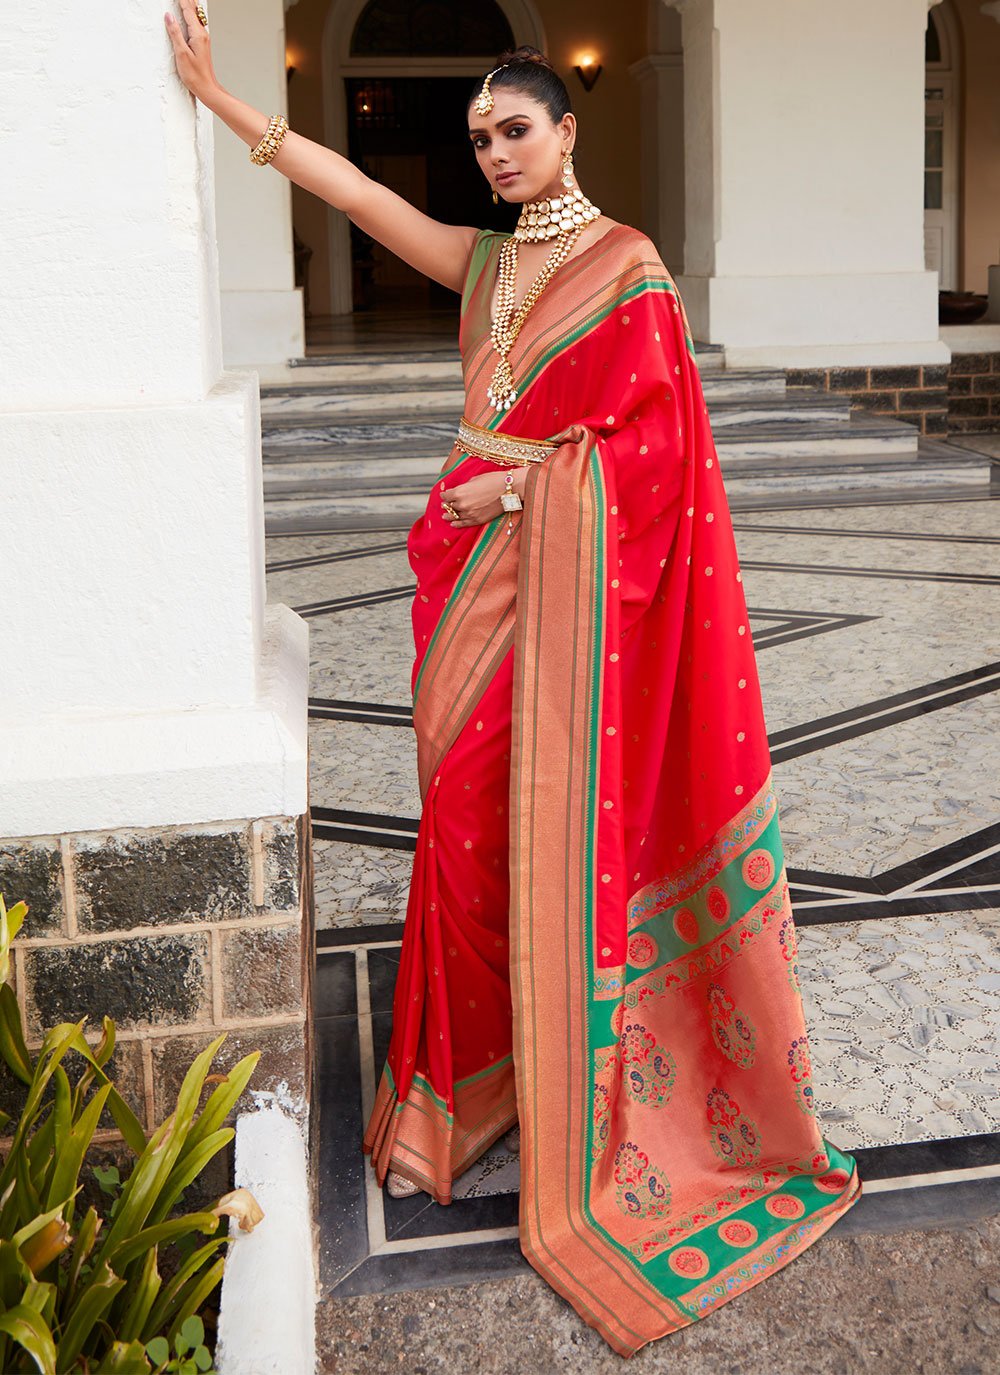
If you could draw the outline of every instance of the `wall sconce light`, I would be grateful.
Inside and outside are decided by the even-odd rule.
[[[573,68],[587,92],[592,90],[602,70],[602,65],[598,63],[592,54],[584,54]]]

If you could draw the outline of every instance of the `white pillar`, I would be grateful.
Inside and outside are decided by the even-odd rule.
[[[304,354],[303,292],[295,287],[290,183],[272,169],[255,167],[249,160],[247,147],[220,123],[216,129],[216,186],[224,358],[227,366],[284,362]],[[284,11],[283,0],[212,0],[211,29],[217,74],[224,85],[267,115],[287,113]]]
[[[265,605],[259,409],[255,375],[223,371],[214,222],[211,120],[177,81],[160,7],[142,0],[85,8],[72,0],[49,0],[42,6],[19,6],[0,29],[0,127],[17,131],[6,147],[7,212],[0,261],[9,304],[0,340],[0,545],[3,551],[3,686],[0,702],[0,837],[273,815],[292,816],[305,812],[307,627],[286,607]]]
[[[684,185],[683,62],[680,15],[665,7],[661,0],[648,0],[647,31],[648,54],[631,65],[628,70],[640,87],[640,124],[642,195],[642,228],[655,243],[664,262],[674,276],[681,275],[684,267]]]
[[[678,281],[696,338],[724,345],[729,363],[806,367],[811,366],[948,361],[949,353],[938,337],[936,274],[924,269],[922,204],[925,0],[802,0],[749,5],[743,0],[665,0],[682,10],[685,72],[686,206],[685,274]]]

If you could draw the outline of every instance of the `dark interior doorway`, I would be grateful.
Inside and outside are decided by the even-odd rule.
[[[467,132],[466,104],[475,84],[474,78],[375,78],[347,79],[348,156],[369,176],[387,186],[432,217],[448,223],[512,230],[519,207],[492,203],[490,189],[477,164]],[[420,311],[430,309],[459,309],[455,293],[425,278],[352,224],[353,301],[355,310]]]

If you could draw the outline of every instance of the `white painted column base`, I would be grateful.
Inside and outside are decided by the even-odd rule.
[[[269,604],[265,609],[256,698],[246,705],[120,715],[62,715],[12,723],[0,722],[0,756],[4,786],[0,796],[0,836],[48,835],[117,828],[159,826],[263,816],[297,816],[307,811],[307,769],[308,623],[283,604]]]
[[[315,1307],[317,1299],[312,1221],[309,1199],[306,1150],[300,1125],[273,1103],[238,1118],[236,1130],[235,1186],[249,1189],[263,1210],[265,1219],[249,1234],[240,1233],[234,1219],[230,1223],[231,1240],[225,1265],[218,1333],[217,1367],[221,1375],[315,1375]]]
[[[728,366],[808,367],[946,363],[951,353],[938,337],[927,338],[926,322],[937,317],[937,273],[913,273],[762,276],[680,276],[676,279],[693,334],[699,341],[724,344]]]
[[[285,362],[291,358],[301,358],[305,351],[302,291],[296,288],[291,290],[259,291],[223,290],[221,294],[222,331],[224,360],[226,367],[251,366]]]

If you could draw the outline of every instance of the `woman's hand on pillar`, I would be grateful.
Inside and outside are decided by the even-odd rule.
[[[167,32],[172,45],[178,74],[183,83],[191,93],[204,102],[209,94],[220,87],[213,69],[209,31],[198,18],[196,6],[192,0],[180,0],[183,24],[167,11],[164,16]]]

